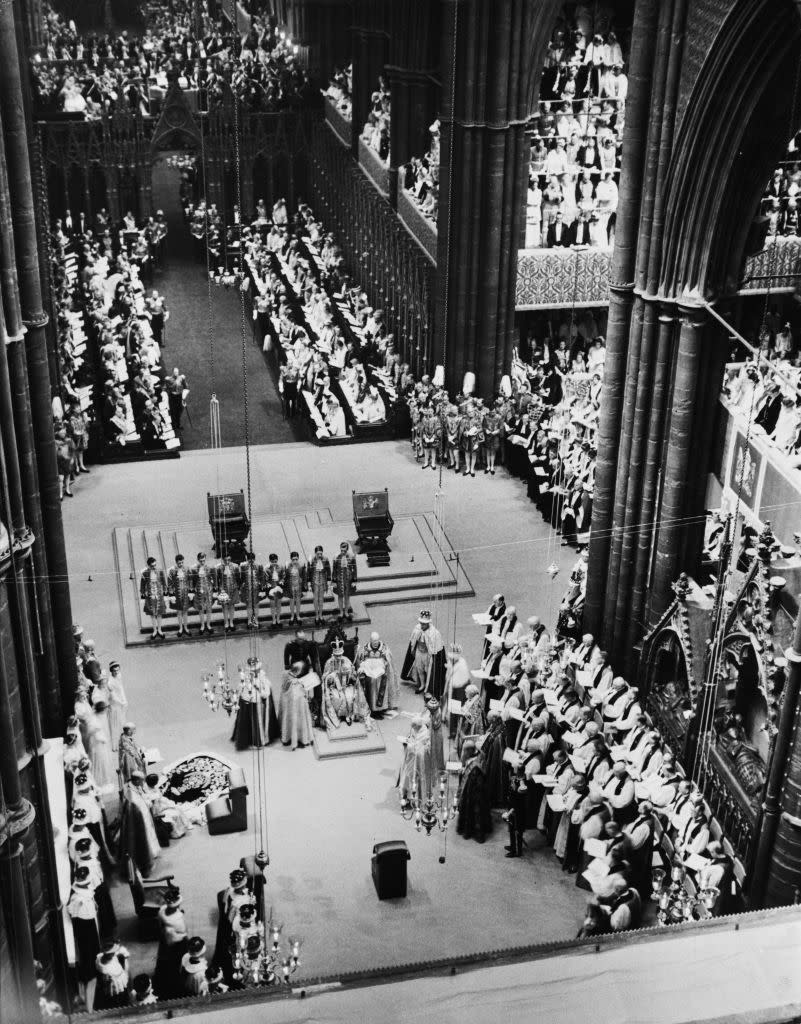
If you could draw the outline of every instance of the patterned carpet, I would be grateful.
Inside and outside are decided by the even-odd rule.
[[[159,788],[167,799],[183,810],[200,809],[207,803],[226,793],[228,788],[228,772],[233,766],[232,762],[216,754],[206,753],[197,753],[184,757],[165,768]]]

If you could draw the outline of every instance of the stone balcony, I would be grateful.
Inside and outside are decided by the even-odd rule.
[[[373,183],[382,198],[389,200],[390,194],[390,177],[388,165],[381,159],[377,153],[360,138],[358,143],[359,165],[367,176]]]
[[[343,116],[343,115],[337,108],[333,100],[329,96],[324,96],[324,105],[325,119],[331,129],[345,147],[350,148],[352,141],[352,122]]]
[[[531,310],[573,306],[586,307],[605,305],[609,299],[609,278],[612,249],[580,248],[560,248],[549,249],[526,249],[518,251],[518,269],[516,291],[516,309]]]
[[[397,214],[404,226],[435,265],[437,261],[437,227],[435,223],[423,214],[414,200],[411,193],[402,186],[400,174],[397,184]]]

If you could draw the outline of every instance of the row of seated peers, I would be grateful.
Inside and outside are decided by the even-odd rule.
[[[371,309],[359,287],[347,288],[341,273],[341,254],[332,237],[323,235],[323,227],[306,204],[301,204],[291,224],[272,224],[266,232],[263,226],[246,241],[247,263],[255,287],[254,322],[265,349],[276,343],[281,363],[279,385],[287,415],[294,416],[300,409],[310,416],[318,439],[343,437],[362,427],[385,425],[395,399],[394,373],[397,361],[391,337],[383,330],[383,311]]]
[[[378,89],[372,93],[368,115],[361,133],[361,138],[388,166],[390,155],[390,129],[391,105],[390,90],[383,76],[379,76]]]
[[[757,436],[764,436],[797,467],[801,466],[801,368],[786,360],[777,360],[774,364],[761,360],[727,365],[723,388],[723,393],[736,411],[751,422],[751,431]],[[774,366],[782,368],[781,376],[774,370]],[[784,330],[789,334],[789,323]]]
[[[352,118],[352,82],[353,68],[352,62],[343,69],[335,69],[328,86],[325,90],[321,90],[323,96],[331,100],[338,112],[349,122]]]
[[[168,315],[163,298],[155,289],[147,293],[141,275],[144,250],[151,264],[164,237],[160,231],[153,242],[147,226],[132,231],[128,219],[119,233],[112,233],[100,220],[95,231],[54,232],[54,279],[57,295],[59,346],[63,369],[59,399],[62,407],[53,411],[64,418],[77,407],[86,415],[94,408],[98,414],[101,444],[105,450],[123,451],[138,443],[147,451],[179,448],[170,411],[169,383],[165,378],[161,349]],[[60,438],[59,468],[66,473],[69,446]],[[89,438],[74,439],[76,449],[85,449]]]
[[[200,109],[217,109],[234,94],[247,110],[269,111],[304,102],[309,92],[308,77],[296,60],[296,47],[270,23],[254,18],[250,32],[244,39],[227,33],[223,22],[203,14],[203,32],[197,39],[195,24],[195,5],[188,0],[173,5],[168,17],[151,15],[151,22],[143,35],[118,34],[81,36],[73,24],[50,12],[47,21],[45,60],[38,54],[32,60],[33,87],[40,113],[59,110],[93,119],[121,109],[156,116],[171,79],[175,79],[183,89],[197,90]]]
[[[430,220],[436,225],[438,210],[439,172],[440,148],[440,122],[437,118],[429,128],[431,139],[430,149],[420,158],[414,157],[400,172],[404,189],[420,210]]]
[[[791,143],[786,160],[775,171],[761,201],[759,212],[768,219],[768,237],[784,236],[795,237],[799,235],[799,215],[798,206],[801,187],[801,163],[797,162],[800,148],[795,137]]]
[[[451,690],[458,704],[457,749],[462,762],[457,829],[462,836],[482,842],[493,828],[492,810],[507,807],[503,816],[509,831],[508,857],[522,857],[526,833],[537,829],[546,839],[538,849],[552,848],[564,871],[576,874],[577,885],[594,891],[580,935],[626,930],[640,925],[644,905],[652,893],[652,863],[656,836],[669,838],[662,843],[700,890],[707,890],[711,914],[729,913],[735,867],[731,849],[725,849],[702,795],[683,776],[682,770],[640,706],[637,690],[615,674],[605,654],[587,634],[580,641],[554,644],[539,617],[529,618],[527,631],[499,593],[479,623],[487,623],[481,667],[471,672],[466,662],[451,672]]]

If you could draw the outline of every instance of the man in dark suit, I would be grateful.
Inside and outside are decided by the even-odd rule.
[[[579,219],[575,222],[570,230],[571,244],[584,245],[591,245],[590,226],[590,215],[588,211],[583,211],[580,215]]]
[[[557,211],[554,220],[549,227],[547,233],[547,248],[570,246],[570,229],[563,223],[563,215],[561,211]]]

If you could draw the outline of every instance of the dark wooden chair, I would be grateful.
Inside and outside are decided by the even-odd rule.
[[[144,879],[132,858],[127,855],[126,860],[127,876],[138,921],[141,939],[150,938],[158,934],[158,911],[163,904],[166,892],[173,884],[174,875],[169,875],[156,879]]]

